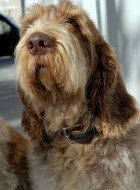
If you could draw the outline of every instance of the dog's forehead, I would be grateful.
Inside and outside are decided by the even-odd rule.
[[[42,26],[45,30],[49,29],[46,27],[50,26],[54,26],[56,28],[54,29],[61,28],[66,30],[70,33],[77,33],[77,35],[82,36],[87,40],[85,41],[91,41],[92,35],[94,28],[95,28],[93,24],[90,20],[86,12],[84,11],[76,5],[71,2],[62,2],[56,6],[54,5],[46,6],[39,4],[35,4],[30,8],[28,12],[23,19],[22,18],[21,25],[20,36],[22,37],[28,30],[38,27],[37,29],[41,28],[42,30]]]
[[[70,12],[71,11],[66,11],[65,9],[65,11],[61,8],[63,7],[52,5],[46,7],[46,11],[43,16],[42,18],[44,18],[50,20],[58,21],[62,22],[66,20],[70,15],[69,16]]]
[[[70,2],[63,2],[56,6],[54,5],[46,6],[48,7],[39,4],[35,4],[30,10],[29,8],[29,14],[26,16],[34,19],[31,21],[36,20],[51,20],[61,22],[65,21],[72,17],[77,13],[81,13],[81,10],[77,7],[79,6],[74,5]]]

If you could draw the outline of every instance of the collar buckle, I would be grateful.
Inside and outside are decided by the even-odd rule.
[[[69,138],[71,132],[72,133],[78,133],[79,132],[80,133],[82,129],[81,125],[82,127],[82,124],[78,124],[78,125],[67,127],[63,128],[63,132],[65,136],[65,137]]]

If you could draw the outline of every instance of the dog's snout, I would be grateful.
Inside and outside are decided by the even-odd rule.
[[[29,38],[27,43],[27,47],[29,51],[32,55],[42,55],[47,53],[48,48],[50,48],[52,43],[52,39],[46,34],[42,33],[36,33],[32,34]]]

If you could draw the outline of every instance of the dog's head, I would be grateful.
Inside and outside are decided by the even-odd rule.
[[[16,50],[18,90],[22,100],[23,98],[23,93],[30,103],[33,99],[38,102],[42,99],[56,103],[60,99],[64,102],[66,97],[71,97],[76,100],[86,102],[87,107],[89,107],[97,120],[98,125],[102,126],[103,133],[105,137],[118,137],[125,134],[127,124],[137,113],[132,97],[127,93],[120,73],[120,69],[115,55],[112,49],[103,38],[98,31],[93,23],[85,12],[70,2],[65,2],[55,6],[45,7],[41,5],[35,5],[30,9],[28,14],[22,19],[21,38]],[[26,107],[26,101],[23,101],[25,105]]]
[[[41,90],[41,86],[49,91],[57,92],[57,87],[67,94],[76,94],[78,90],[84,91],[89,70],[89,65],[91,53],[91,48],[94,49],[88,44],[93,44],[94,37],[89,28],[90,24],[90,20],[88,19],[87,15],[75,6],[70,3],[63,3],[63,5],[61,4],[56,8],[55,6],[45,7],[40,5],[36,5],[32,7],[32,8],[22,21],[21,35],[21,39],[18,45],[16,50],[17,54],[18,70],[18,79],[22,87],[26,93],[34,96],[37,92]],[[38,83],[40,83],[38,90]],[[25,71],[23,74],[23,70]]]

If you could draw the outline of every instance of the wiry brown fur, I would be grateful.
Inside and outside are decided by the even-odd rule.
[[[30,189],[29,170],[29,166],[28,161],[27,159],[30,147],[30,144],[28,140],[17,132],[17,131],[10,126],[8,125],[0,118],[0,190],[28,190]]]
[[[22,102],[24,106],[22,125],[25,131],[30,137],[34,147],[32,152],[33,160],[32,176],[33,180],[33,189],[38,190],[66,190],[125,190],[140,189],[139,174],[139,129],[140,125],[138,123],[139,115],[133,99],[128,93],[123,82],[118,63],[115,55],[112,49],[100,34],[93,23],[85,12],[70,2],[62,2],[57,6],[53,6],[45,7],[41,5],[34,5],[22,21],[21,34],[21,39],[16,49],[17,79],[17,89]],[[91,123],[97,128],[99,135],[93,138],[92,142],[88,144],[71,143],[66,137],[60,135],[59,132],[65,127],[72,126],[81,123],[85,130],[90,127]],[[28,50],[27,45],[28,40],[31,35],[39,32],[46,34],[50,37],[53,42],[45,55],[31,55]]]

